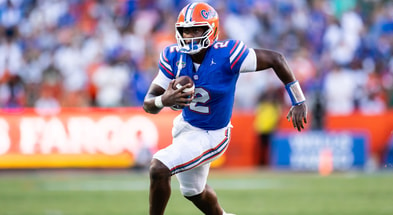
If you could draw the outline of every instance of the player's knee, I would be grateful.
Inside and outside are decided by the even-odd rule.
[[[182,189],[181,191],[182,195],[188,199],[199,196],[202,193],[200,192],[196,189],[184,189],[184,190]]]
[[[197,184],[193,184],[195,185],[183,186],[181,186],[180,189],[183,196],[189,199],[193,197],[199,196],[203,191],[204,190],[204,186],[201,186]]]
[[[149,171],[151,180],[152,179],[158,179],[156,180],[168,178],[171,176],[171,173],[169,169],[160,161],[156,159],[153,159],[150,165]]]

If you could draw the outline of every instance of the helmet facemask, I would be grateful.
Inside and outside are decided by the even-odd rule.
[[[202,49],[207,48],[211,45],[211,43],[209,39],[210,37],[213,33],[213,28],[207,23],[205,23],[197,25],[196,24],[188,25],[181,23],[177,24],[176,25],[176,38],[179,49],[180,47],[180,52],[186,53],[191,55],[194,54],[199,53]],[[183,38],[183,28],[188,28],[190,27],[205,27],[206,29],[203,34],[203,35],[199,37],[187,38]]]

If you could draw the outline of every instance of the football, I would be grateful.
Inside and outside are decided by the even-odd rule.
[[[181,76],[177,78],[176,77],[174,85],[175,89],[178,89],[187,84],[190,83],[192,84],[192,87],[186,88],[186,89],[182,91],[185,92],[189,92],[194,90],[195,88],[195,86],[193,80],[188,76]]]

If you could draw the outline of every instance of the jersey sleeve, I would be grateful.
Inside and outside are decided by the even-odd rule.
[[[254,49],[250,48],[249,48],[249,52],[245,59],[244,60],[240,68],[240,72],[243,73],[250,72],[254,72],[256,71],[257,63],[256,55]]]
[[[174,79],[175,77],[174,69],[171,63],[171,60],[174,56],[173,47],[171,46],[167,46],[160,54],[160,59],[158,65],[159,71],[167,77],[167,78]]]
[[[242,41],[238,40],[232,40],[231,43],[232,47],[229,53],[230,63],[230,67],[233,72],[238,73],[240,72],[240,69],[243,62],[247,56],[249,52],[249,50],[246,45]]]
[[[166,90],[168,88],[169,84],[172,79],[171,79],[166,76],[160,71],[159,71],[157,75],[152,82],[152,83],[157,85],[161,87]]]

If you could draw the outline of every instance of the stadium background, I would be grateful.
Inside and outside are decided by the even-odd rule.
[[[69,0],[39,1],[5,0],[0,2],[1,43],[0,48],[0,96],[2,135],[3,144],[1,148],[3,168],[35,167],[26,160],[25,165],[17,164],[26,155],[37,155],[37,167],[57,167],[49,163],[60,159],[54,155],[70,154],[59,167],[65,167],[76,154],[85,154],[89,164],[92,154],[104,154],[109,161],[114,154],[130,154],[120,166],[132,166],[144,147],[138,144],[148,140],[148,154],[170,142],[170,137],[165,137],[172,117],[177,113],[166,112],[155,121],[162,122],[164,118],[168,124],[158,125],[153,123],[158,136],[144,134],[150,127],[129,128],[128,124],[150,124],[153,119],[139,111],[149,84],[157,72],[158,55],[164,46],[174,43],[174,25],[178,11],[188,2],[171,0],[151,1],[87,1]],[[307,127],[308,132],[321,131],[328,139],[333,131],[361,133],[366,152],[361,151],[362,167],[370,163],[376,168],[389,166],[391,146],[393,91],[392,41],[393,37],[393,4],[389,1],[323,0],[319,1],[263,0],[225,1],[210,1],[220,14],[220,39],[233,38],[243,40],[249,47],[273,49],[282,52],[302,85],[308,101],[310,122]],[[278,126],[272,129],[287,135],[291,126],[284,118],[290,103],[279,81],[270,71],[242,75],[238,83],[235,101],[233,150],[226,153],[231,157],[219,165],[249,166],[258,165],[257,131],[252,127],[260,99],[268,97],[281,98],[278,107]],[[81,137],[82,130],[72,124],[72,120],[96,131],[104,131],[106,143],[101,141],[94,146],[87,146],[95,137]],[[110,138],[120,125],[122,129],[134,129],[129,140],[123,134]],[[103,147],[119,147],[114,151],[103,152]],[[139,122],[130,122],[133,116],[144,118]],[[74,117],[88,117],[84,122]],[[107,166],[101,163],[92,166]],[[79,130],[76,135],[71,130]],[[71,147],[66,144],[78,144]],[[75,163],[67,166],[74,167]]]

